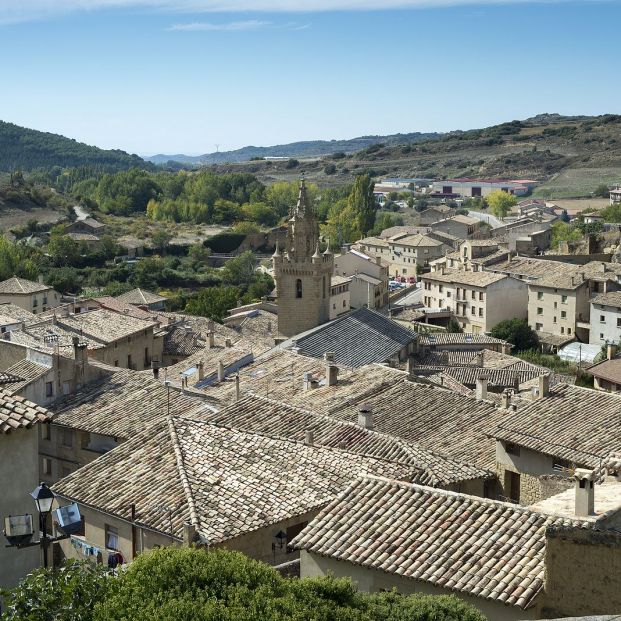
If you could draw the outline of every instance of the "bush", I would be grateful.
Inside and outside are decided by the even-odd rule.
[[[539,344],[539,340],[536,333],[531,329],[526,320],[517,319],[506,320],[499,323],[491,330],[491,335],[495,338],[504,340],[514,345],[516,352],[537,349]]]
[[[324,167],[324,172],[326,175],[330,175],[335,174],[337,169],[335,165],[336,164],[330,163]]]
[[[288,160],[286,166],[287,169],[291,169],[295,168],[299,166],[299,162],[297,159],[293,158],[292,158]]]
[[[307,619],[315,621],[485,621],[485,617],[476,609],[454,596],[402,595],[393,592],[370,595],[359,592],[350,580],[330,577],[307,579],[285,579],[272,567],[250,559],[239,553],[219,550],[208,552],[202,549],[169,547],[142,554],[117,576],[105,577],[105,571],[75,564],[67,571],[40,570],[25,579],[21,585],[7,595],[7,610],[2,619],[22,619],[30,621],[118,621],[299,621]]]

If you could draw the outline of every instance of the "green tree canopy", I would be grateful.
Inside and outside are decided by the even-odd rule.
[[[485,621],[485,617],[476,609],[454,596],[402,595],[392,592],[371,595],[359,592],[350,580],[330,577],[297,580],[284,578],[272,567],[250,559],[239,553],[216,550],[210,552],[200,549],[167,547],[143,554],[117,576],[105,577],[104,570],[74,563],[61,571],[37,570],[6,596],[6,611],[2,619],[37,621],[223,621]]]
[[[377,208],[375,198],[373,193],[374,189],[374,184],[368,174],[357,176],[353,187],[348,199],[348,205],[356,216],[356,222],[358,230],[362,236],[366,235],[374,226]]]
[[[185,311],[189,314],[207,317],[219,322],[222,322],[227,315],[227,311],[235,307],[240,296],[240,292],[238,288],[234,286],[225,286],[221,287],[212,287],[201,289],[197,297],[189,301],[186,306]]]
[[[517,200],[515,196],[502,190],[497,190],[492,192],[486,197],[486,201],[490,209],[495,216],[502,219],[507,216],[511,209],[517,204]]]
[[[491,330],[491,334],[494,338],[498,338],[509,342],[515,346],[515,352],[537,349],[539,344],[539,340],[536,333],[531,329],[526,320],[514,318],[516,319],[506,320],[499,323]]]

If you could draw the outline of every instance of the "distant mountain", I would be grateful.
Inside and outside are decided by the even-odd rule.
[[[158,154],[144,159],[155,164],[164,164],[171,161],[192,165],[231,163],[247,161],[254,158],[273,157],[302,158],[317,157],[340,152],[350,154],[376,144],[383,144],[387,146],[411,144],[439,138],[442,134],[414,132],[403,134],[364,136],[346,140],[320,140],[295,142],[282,145],[263,147],[247,146],[233,151],[215,152],[197,156],[189,156],[181,154],[170,155]]]
[[[60,135],[24,128],[11,123],[0,121],[0,171],[12,171],[16,170],[29,171],[39,168],[47,168],[55,166],[66,167],[93,166],[109,172],[127,169],[133,167],[148,168],[152,166],[136,155],[132,155],[120,150],[105,150],[78,142]]]

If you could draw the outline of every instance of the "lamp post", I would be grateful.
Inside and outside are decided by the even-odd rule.
[[[47,517],[51,510],[54,499],[54,494],[46,484],[45,482],[42,482],[31,494],[35,501],[39,515],[39,521],[42,534],[42,537],[40,541],[43,551],[43,564],[46,569],[48,566],[48,548],[47,525]]]

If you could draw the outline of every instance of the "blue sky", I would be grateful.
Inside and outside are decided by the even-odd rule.
[[[57,132],[91,144],[148,155],[159,152],[195,154],[252,145],[268,145],[307,139],[351,138],[359,135],[475,128],[540,113],[594,114],[621,113],[620,46],[621,1],[551,2],[547,3],[431,0],[0,0],[0,56],[3,60],[0,102],[0,119],[46,131]]]

